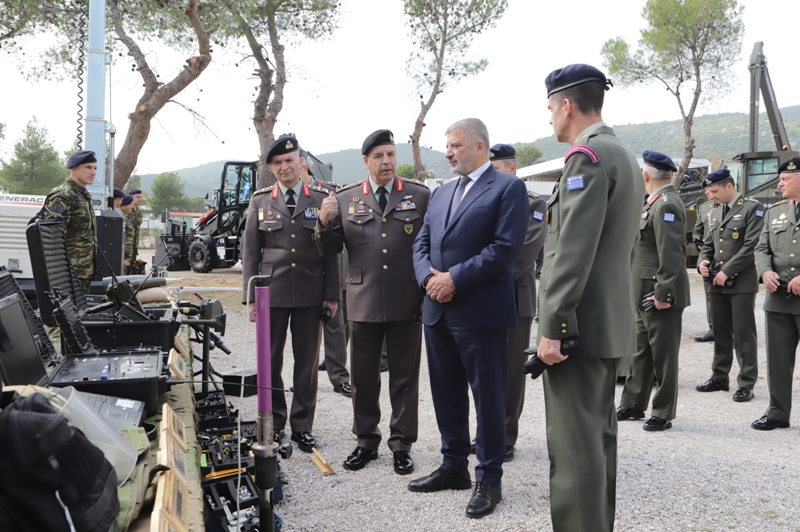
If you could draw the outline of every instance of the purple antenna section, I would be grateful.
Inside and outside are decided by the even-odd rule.
[[[272,399],[272,390],[266,387],[272,387],[270,339],[270,309],[269,286],[255,286],[256,317],[256,341],[257,375],[258,388],[257,395],[259,413],[271,413],[273,408]]]

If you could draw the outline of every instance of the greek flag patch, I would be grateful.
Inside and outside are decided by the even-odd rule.
[[[544,213],[538,211],[534,211],[532,215],[532,219],[538,220],[540,221],[544,219]]]
[[[675,215],[672,213],[665,213],[664,216],[664,221],[669,222],[674,222],[675,218]]]
[[[764,214],[764,211],[758,210],[756,210],[756,213],[755,213],[757,217],[763,218]]]
[[[584,182],[583,175],[574,175],[576,176],[571,176],[567,178],[567,190],[571,191],[574,190],[579,190],[584,188]]]

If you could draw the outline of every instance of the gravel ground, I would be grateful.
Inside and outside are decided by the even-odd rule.
[[[763,288],[755,306],[759,332],[759,378],[752,403],[735,403],[731,399],[732,392],[698,393],[693,387],[709,378],[713,345],[696,343],[692,338],[707,331],[702,284],[696,272],[690,272],[693,305],[684,312],[678,413],[672,429],[660,434],[641,430],[642,422],[628,421],[619,424],[616,530],[723,530],[800,531],[800,508],[796,498],[800,492],[800,436],[797,425],[787,429],[759,433],[748,426],[763,414],[768,404],[763,323]],[[452,491],[429,494],[411,493],[406,488],[408,481],[431,472],[441,464],[440,441],[432,405],[424,345],[420,390],[419,439],[411,452],[417,466],[414,474],[403,477],[393,473],[391,451],[381,445],[378,459],[359,472],[346,472],[341,463],[354,448],[351,401],[334,392],[325,374],[321,374],[314,430],[319,450],[337,473],[325,478],[306,455],[295,448],[294,456],[280,463],[286,480],[285,499],[275,510],[285,519],[284,531],[373,530],[387,529],[431,531],[482,530],[551,530],[549,510],[548,464],[541,380],[529,381],[514,462],[506,464],[503,482],[503,500],[492,515],[480,520],[467,519],[464,513],[471,491]],[[212,352],[214,366],[225,374],[253,367],[255,328],[249,327],[249,348],[245,341],[248,325],[238,293],[205,291],[203,295],[224,300],[228,314],[226,342],[234,354],[229,357],[218,351]],[[239,280],[214,284],[216,275],[182,280],[184,286],[234,286]],[[380,403],[385,416],[380,427],[387,435],[389,406],[386,375]],[[245,398],[240,408],[246,420],[256,419],[256,398]],[[292,364],[291,347],[288,341],[283,374],[287,387],[291,382]],[[794,391],[795,404],[800,401],[796,372]],[[739,367],[734,362],[732,382]],[[623,386],[617,386],[618,398]]]

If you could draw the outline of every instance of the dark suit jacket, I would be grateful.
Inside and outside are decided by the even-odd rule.
[[[336,195],[340,213],[324,229],[316,225],[317,245],[323,257],[335,256],[345,245],[349,255],[349,264],[346,277],[348,293],[348,320],[355,322],[410,322],[420,311],[421,296],[416,282],[412,260],[412,244],[422,225],[422,221],[428,206],[430,191],[425,185],[416,181],[395,177],[394,185],[388,198],[386,210],[382,213],[367,179],[340,189]]]
[[[430,274],[431,266],[442,272],[449,272],[456,287],[456,294],[450,302],[443,304],[424,296],[423,323],[429,326],[435,325],[445,312],[463,327],[468,329],[503,328],[518,324],[514,290],[513,265],[523,246],[529,209],[525,186],[519,178],[490,167],[472,184],[448,223],[447,217],[458,181],[454,179],[433,191],[422,229],[414,243],[414,264],[417,281],[421,286]]]

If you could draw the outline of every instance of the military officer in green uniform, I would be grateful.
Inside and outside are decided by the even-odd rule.
[[[767,355],[767,377],[770,399],[765,415],[751,424],[752,428],[759,430],[770,430],[789,427],[792,398],[792,386],[798,342],[800,338],[800,230],[800,216],[798,206],[800,199],[800,157],[794,157],[779,167],[779,187],[784,200],[773,205],[766,213],[766,218],[755,252],[756,268],[767,290],[764,306]]]
[[[714,355],[712,363],[712,376],[704,383],[697,386],[696,390],[702,392],[729,391],[729,373],[732,366],[734,345],[740,370],[737,380],[738,388],[732,397],[735,402],[748,402],[754,398],[753,388],[758,378],[757,353],[757,336],[754,309],[758,285],[754,253],[762,228],[765,209],[759,202],[745,199],[736,189],[728,169],[721,169],[709,174],[704,181],[704,185],[718,205],[712,209],[709,215],[709,235],[698,258],[698,271],[711,285],[709,289],[711,299],[714,339]]]
[[[709,215],[712,208],[716,206],[716,202],[711,199],[706,187],[704,185],[704,190],[706,193],[706,198],[698,198],[695,209],[696,213],[696,222],[692,234],[693,243],[697,246],[698,252],[701,251],[705,241],[709,236]],[[709,291],[709,283],[703,283],[705,295],[708,326],[708,330],[705,334],[695,337],[695,341],[700,342],[709,342],[713,341],[712,317],[712,312]]]
[[[84,292],[88,294],[96,269],[95,259],[96,253],[96,224],[91,202],[92,196],[85,188],[94,182],[97,171],[97,160],[94,151],[82,150],[71,155],[66,166],[71,172],[64,183],[53,189],[45,199],[44,218],[67,217],[65,234],[67,251],[72,266]]]
[[[617,420],[642,419],[647,408],[655,379],[651,417],[643,426],[644,430],[661,431],[671,428],[676,414],[678,391],[678,365],[683,309],[691,304],[685,252],[686,216],[683,202],[671,182],[672,175],[677,170],[671,158],[659,152],[645,151],[643,155],[644,166],[642,174],[649,197],[642,211],[639,227],[639,239],[635,248],[632,277],[634,302],[636,309],[636,351],[630,362],[630,374],[625,383],[617,413]]]
[[[550,498],[552,525],[556,532],[583,530],[602,532],[614,529],[617,465],[617,422],[615,414],[615,385],[619,357],[635,352],[635,322],[632,301],[631,262],[645,190],[637,161],[602,120],[601,114],[605,92],[612,83],[595,67],[577,64],[550,73],[546,80],[551,121],[558,141],[574,145],[566,154],[563,175],[548,203],[549,227],[539,294],[538,357],[551,367],[543,375],[550,470]],[[582,353],[563,355],[562,341],[577,338]]]

